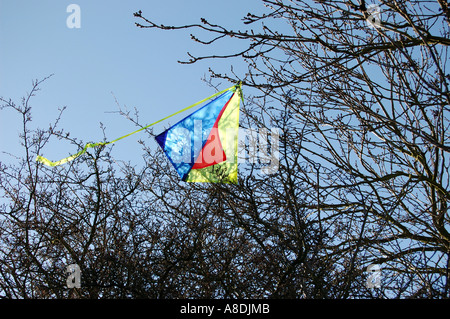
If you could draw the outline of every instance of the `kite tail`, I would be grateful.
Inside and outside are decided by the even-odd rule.
[[[58,161],[53,162],[42,156],[38,155],[37,156],[36,161],[37,161],[47,166],[48,166],[52,167],[61,165],[73,160],[86,152],[88,148],[92,148],[97,146],[110,144],[112,142],[100,142],[98,143],[90,143],[86,144],[84,148],[79,152],[77,153],[62,159]]]
[[[43,156],[37,155],[36,161],[50,167],[53,167],[61,165],[71,161],[82,155],[86,152],[88,148],[92,148],[98,146],[111,144],[122,139],[146,129],[171,117],[188,110],[196,106],[205,102],[210,99],[214,98],[230,90],[239,90],[242,99],[241,81],[239,83],[231,87],[216,93],[202,100],[197,102],[174,113],[168,116],[148,125],[141,128],[135,131],[120,137],[112,141],[108,142],[89,143],[85,145],[83,149],[77,153],[69,156],[58,161],[53,162]]]

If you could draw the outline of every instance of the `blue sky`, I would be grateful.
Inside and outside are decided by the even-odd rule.
[[[229,71],[231,64],[239,74],[245,74],[245,65],[237,59],[225,60],[207,60],[191,65],[180,65],[176,60],[186,60],[188,51],[194,54],[211,53],[212,49],[191,41],[189,34],[196,31],[166,31],[138,28],[133,24],[138,20],[132,14],[141,9],[144,16],[159,23],[180,25],[200,22],[200,18],[235,29],[246,29],[241,20],[248,12],[263,12],[264,8],[259,0],[234,0],[220,1],[202,0],[188,1],[174,0],[122,1],[0,0],[0,96],[13,99],[17,103],[31,88],[31,81],[55,74],[41,85],[41,90],[32,101],[33,113],[33,127],[46,128],[54,121],[58,113],[58,108],[67,107],[59,126],[82,142],[97,142],[103,139],[100,122],[106,127],[107,138],[111,140],[135,130],[136,126],[117,113],[110,113],[118,110],[115,99],[123,106],[139,109],[141,124],[148,124],[214,93],[201,79],[208,74],[208,67],[221,71]],[[19,156],[24,155],[17,136],[21,128],[21,120],[17,113],[6,109],[0,111],[0,161],[12,160],[4,151]],[[116,143],[112,155],[118,159],[140,164],[142,151],[136,140],[148,138],[144,132]],[[46,147],[42,155],[52,160],[58,160],[78,151],[74,145],[54,139]],[[70,13],[66,12],[67,6],[73,3],[79,5],[81,12],[81,28],[68,29],[66,21]],[[237,49],[224,42],[213,47],[220,52],[231,52]],[[176,121],[178,117],[154,127],[156,133]],[[222,82],[220,89],[228,88],[232,84]]]

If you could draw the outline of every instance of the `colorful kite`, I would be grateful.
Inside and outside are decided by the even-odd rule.
[[[237,183],[237,151],[239,119],[240,90],[229,90],[160,134],[155,138],[171,162],[183,181],[192,182]]]
[[[109,142],[89,143],[79,152],[58,161],[53,162],[42,156],[37,156],[36,161],[51,167],[58,166],[73,160],[86,152],[88,148],[111,144],[143,130],[160,122],[210,100],[214,99],[202,107],[157,136],[156,140],[163,150],[173,165],[183,181],[190,182],[237,183],[237,152],[239,117],[239,105],[242,98],[241,83],[219,92],[179,111],[126,135]]]

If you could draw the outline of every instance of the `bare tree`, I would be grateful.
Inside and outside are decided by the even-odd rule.
[[[200,24],[177,26],[160,26],[136,11],[139,27],[169,30],[200,29],[213,36],[208,39],[191,38],[208,46],[220,41],[242,41],[246,49],[232,54],[205,56],[190,55],[187,64],[214,59],[224,62],[233,57],[247,62],[247,70],[231,69],[231,74],[219,74],[211,70],[211,85],[216,85],[216,79],[244,82],[245,99],[240,126],[257,131],[279,127],[281,134],[278,140],[271,136],[267,146],[272,153],[278,144],[279,159],[275,170],[267,170],[267,162],[260,158],[240,164],[238,185],[182,183],[160,149],[154,149],[145,141],[154,134],[147,129],[142,140],[143,166],[138,167],[114,159],[112,146],[98,146],[63,166],[49,168],[35,161],[36,155],[44,152],[47,145],[58,139],[81,149],[85,144],[57,127],[64,110],[47,129],[34,129],[30,126],[33,98],[43,81],[33,81],[32,90],[18,103],[3,97],[1,111],[12,110],[19,115],[23,154],[10,163],[0,161],[0,298],[415,298],[449,298],[449,292],[449,101],[447,55],[449,40],[449,8],[444,1],[379,1],[376,8],[363,1],[294,1],[262,0],[267,14],[248,14],[242,22],[248,31],[233,31],[202,19]],[[66,267],[71,264],[80,265],[81,288],[68,288]],[[368,266],[380,265],[381,281],[369,286]],[[140,127],[138,118],[122,113]]]
[[[242,42],[245,49],[233,53],[198,56],[189,53],[189,59],[182,63],[194,63],[210,59],[240,58],[247,62],[248,70],[231,69],[231,74],[219,74],[211,70],[211,77],[242,82],[249,92],[254,87],[254,97],[248,100],[244,113],[253,127],[279,126],[282,130],[282,156],[279,173],[269,178],[250,179],[244,191],[240,189],[229,198],[227,210],[234,213],[236,220],[244,223],[248,208],[238,208],[237,202],[254,203],[253,197],[271,196],[266,202],[274,217],[263,222],[258,204],[250,211],[262,229],[285,235],[285,227],[290,227],[299,241],[307,229],[304,224],[295,224],[300,216],[319,230],[315,237],[319,244],[311,248],[325,272],[334,272],[332,282],[321,281],[323,297],[418,297],[445,298],[449,297],[449,155],[449,83],[448,58],[450,11],[445,1],[376,1],[374,6],[364,1],[298,1],[262,0],[268,12],[260,15],[250,13],[242,20],[251,30],[235,31],[202,19],[200,24],[173,26],[161,25],[144,16],[141,11],[135,13],[138,27],[167,30],[188,29],[206,31],[213,37],[206,40],[192,34],[192,40],[211,46],[219,41]],[[292,249],[300,258],[281,266],[279,270],[300,279],[308,264],[300,244]],[[382,289],[367,289],[364,272],[370,264],[381,264],[383,275]],[[279,290],[276,285],[270,291],[276,295]],[[298,297],[306,291],[296,290]],[[279,220],[286,220],[286,225],[280,225]],[[286,212],[292,219],[287,222]],[[297,242],[291,238],[290,244]]]
[[[196,261],[199,256],[200,243],[211,221],[205,217],[210,208],[199,204],[200,194],[192,194],[193,190],[177,186],[178,180],[161,158],[155,160],[154,150],[144,159],[149,163],[139,170],[129,164],[115,161],[105,147],[97,147],[65,165],[49,168],[36,161],[36,155],[41,154],[47,144],[58,139],[69,142],[82,149],[85,143],[56,128],[61,114],[47,130],[30,128],[33,98],[43,81],[33,82],[32,90],[17,104],[11,100],[2,98],[2,110],[11,109],[19,114],[22,130],[20,137],[25,155],[17,158],[8,165],[5,160],[0,163],[0,193],[2,198],[0,216],[0,298],[162,298],[213,295],[209,288],[196,287],[196,268],[205,267],[206,260]],[[81,271],[81,287],[70,288],[67,284],[67,265],[77,264]],[[157,167],[156,163],[162,163],[163,167]]]

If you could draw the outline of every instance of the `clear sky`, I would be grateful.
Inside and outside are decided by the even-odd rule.
[[[117,113],[110,113],[118,110],[114,96],[122,106],[139,109],[141,124],[148,124],[206,97],[215,92],[200,79],[208,73],[208,67],[222,71],[229,71],[231,64],[240,75],[245,73],[244,65],[238,60],[207,60],[191,65],[178,64],[176,60],[187,60],[186,52],[200,55],[213,49],[193,42],[188,34],[196,31],[164,31],[152,29],[140,29],[133,24],[139,20],[132,14],[141,9],[144,16],[158,23],[180,25],[200,22],[200,18],[235,29],[246,29],[241,20],[248,12],[263,12],[264,8],[260,0],[228,0],[224,1],[200,0],[146,0],[125,1],[59,0],[0,0],[0,97],[13,99],[17,103],[31,88],[31,81],[55,74],[41,85],[41,90],[32,101],[33,113],[33,126],[45,129],[54,121],[58,113],[58,108],[67,107],[59,126],[83,142],[97,142],[103,139],[100,122],[106,127],[107,138],[111,140],[135,130],[136,126]],[[17,136],[21,128],[21,120],[17,113],[5,109],[0,111],[0,160],[8,162],[12,159],[4,151],[19,156],[24,155]],[[140,164],[142,151],[136,140],[148,138],[143,132],[116,143],[112,154],[115,158]],[[74,153],[79,150],[68,142],[60,142],[55,138],[46,147],[42,155],[54,161]],[[65,11],[70,4],[77,4],[81,10],[81,28],[68,28],[66,21],[71,13]],[[235,51],[224,43],[213,47],[221,53]],[[161,131],[179,117],[155,126],[155,132]],[[225,89],[233,84],[222,82],[220,89]]]

